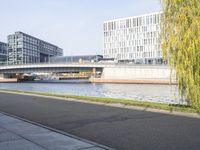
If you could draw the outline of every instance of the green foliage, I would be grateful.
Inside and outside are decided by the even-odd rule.
[[[188,101],[196,110],[200,111],[200,0],[163,0],[164,17],[162,25],[163,37],[163,41],[162,46],[164,55],[166,59],[168,59],[171,66],[173,68],[176,70],[177,79],[179,87],[180,93],[182,96],[186,97]]]

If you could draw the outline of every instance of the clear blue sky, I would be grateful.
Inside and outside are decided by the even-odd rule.
[[[160,0],[0,0],[0,41],[7,42],[7,35],[15,32],[16,31],[21,31],[37,37],[44,40],[52,43],[64,49],[65,55],[73,55],[96,54],[102,54],[103,48],[103,29],[102,31],[104,21],[117,18],[126,17],[148,13],[157,11],[161,10]]]

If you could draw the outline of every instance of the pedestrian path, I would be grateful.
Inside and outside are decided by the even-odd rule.
[[[108,149],[102,147],[97,144],[91,142],[91,143],[84,140],[62,134],[40,126],[35,125],[17,118],[6,115],[2,113],[0,113],[0,149],[3,150],[104,150]]]

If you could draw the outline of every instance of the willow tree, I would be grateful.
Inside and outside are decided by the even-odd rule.
[[[179,90],[181,95],[185,97],[192,106],[200,112],[200,0],[162,0],[164,13],[162,28],[163,34],[162,33],[163,41],[162,46],[165,59],[169,60],[169,63],[173,69],[175,69],[176,73]]]

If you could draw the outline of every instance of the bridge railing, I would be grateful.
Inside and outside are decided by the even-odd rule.
[[[53,65],[57,64],[60,65],[58,64],[63,65],[95,65],[100,66],[104,65],[109,66],[109,65],[114,66],[169,66],[165,64],[138,64],[122,63],[118,63],[102,62],[80,62],[82,63],[76,62],[61,62],[63,63],[55,62],[43,62],[41,63],[35,63],[19,64],[2,64],[1,63],[0,68],[2,67],[15,66],[23,66],[38,65],[48,65],[55,64]]]

